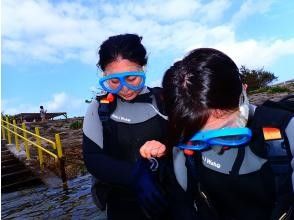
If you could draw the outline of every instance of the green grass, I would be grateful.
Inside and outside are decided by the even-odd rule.
[[[271,87],[268,89],[268,93],[274,94],[275,93],[276,93],[290,92],[290,89],[286,87],[277,86],[275,87]]]
[[[70,129],[75,129],[73,130],[78,129],[82,128],[82,122],[80,121],[76,121],[70,124]]]
[[[249,92],[249,94],[250,94],[265,93],[263,92],[273,94],[277,93],[290,92],[292,91],[288,88],[283,86],[274,86],[272,87],[265,87],[255,90]]]

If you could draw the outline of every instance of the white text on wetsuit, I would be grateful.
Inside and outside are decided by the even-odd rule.
[[[112,117],[119,120],[128,122],[132,121],[128,118],[126,118],[122,116],[118,116],[114,114],[112,114]]]
[[[211,159],[208,158],[204,156],[202,156],[202,160],[206,163],[219,169],[221,166],[221,164],[211,160]]]

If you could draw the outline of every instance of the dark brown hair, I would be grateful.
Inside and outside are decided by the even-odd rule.
[[[169,119],[169,125],[168,146],[172,147],[180,141],[188,141],[194,133],[198,131],[204,126],[208,119],[212,109],[228,110],[232,110],[237,108],[239,104],[239,98],[242,91],[242,84],[238,68],[231,58],[220,51],[210,48],[200,48],[192,51],[180,61],[177,62],[166,71],[162,83],[164,96],[166,104],[166,108]]]
[[[119,58],[127,59],[128,60],[136,63],[142,66],[146,65],[147,63],[146,49],[145,48],[142,44],[141,42],[142,38],[135,34],[122,34],[120,35],[112,36],[110,37],[101,44],[98,54],[99,54],[99,60],[97,64],[98,69],[100,67],[102,71],[104,71],[107,64],[111,63]]]

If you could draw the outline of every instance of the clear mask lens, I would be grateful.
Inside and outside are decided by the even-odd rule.
[[[144,85],[144,81],[143,77],[139,76],[134,76],[130,75],[132,76],[128,76],[124,78],[124,81],[127,87],[132,88],[135,90],[138,88],[140,88]]]
[[[119,78],[115,78],[116,77],[106,80],[103,82],[103,86],[110,90],[114,90],[118,89],[121,85],[121,82]]]

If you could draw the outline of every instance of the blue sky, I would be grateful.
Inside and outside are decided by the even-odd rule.
[[[39,112],[39,105],[44,105],[48,112],[66,111],[70,117],[84,115],[87,105],[84,99],[91,99],[98,84],[98,79],[101,74],[95,65],[98,59],[97,50],[102,41],[112,35],[123,33],[136,33],[143,36],[143,43],[146,47],[149,57],[147,68],[147,86],[160,85],[163,73],[175,61],[181,58],[192,49],[200,47],[211,47],[219,49],[228,54],[239,66],[244,65],[250,68],[262,68],[272,72],[279,77],[279,81],[294,79],[294,31],[292,22],[294,13],[294,0],[288,0],[279,1],[249,0],[238,1],[220,0],[203,1],[197,0],[150,0],[134,1],[120,0],[111,1],[101,0],[75,1],[45,0],[2,0],[1,59],[1,111],[7,114],[14,114],[22,112]]]

